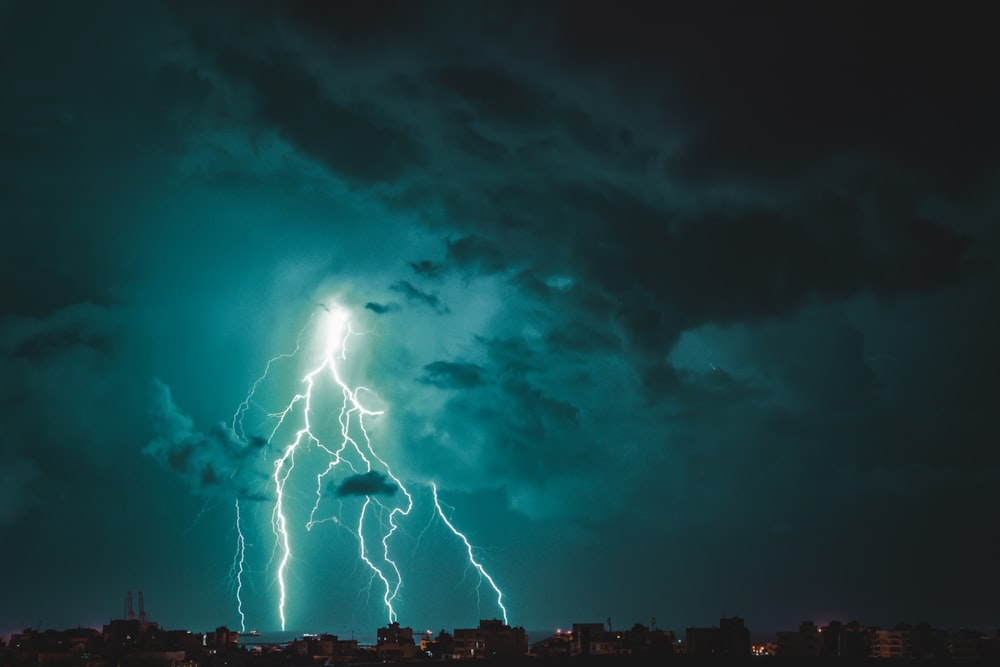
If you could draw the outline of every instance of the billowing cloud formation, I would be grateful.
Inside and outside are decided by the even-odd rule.
[[[440,314],[446,314],[450,311],[447,305],[444,304],[436,294],[425,292],[420,290],[407,281],[398,281],[392,285],[390,289],[403,295],[409,302],[426,306]]]
[[[366,473],[352,475],[339,484],[335,485],[337,497],[358,496],[369,496],[376,495],[391,496],[395,494],[399,487],[385,475],[376,471],[370,471]]]
[[[401,309],[399,306],[391,303],[385,304],[374,302],[367,302],[364,307],[369,310],[379,315],[395,312]]]
[[[171,593],[180,578],[218,603],[191,621],[191,605],[170,602],[177,625],[212,627],[233,616],[210,563],[231,563],[232,497],[270,496],[273,450],[234,438],[224,424],[270,358],[316,342],[295,337],[318,302],[345,305],[355,317],[344,369],[382,409],[371,432],[407,488],[432,479],[517,591],[513,617],[529,627],[556,627],[585,612],[643,621],[657,611],[663,627],[714,622],[720,608],[745,615],[755,629],[833,614],[886,625],[917,617],[945,624],[995,626],[994,544],[987,530],[1000,486],[995,380],[1000,375],[996,174],[1000,152],[1000,88],[993,23],[976,12],[800,4],[783,8],[705,4],[487,1],[476,3],[277,3],[64,4],[4,3],[0,12],[0,69],[10,103],[0,106],[0,280],[0,327],[1,519],[19,538],[4,550],[4,571],[40,572],[10,584],[0,634],[22,615],[56,619],[39,593],[56,569],[89,586],[84,602],[148,579]],[[301,388],[302,369],[284,358],[248,407],[248,422],[279,412]],[[412,591],[408,611],[462,626],[482,610]],[[41,526],[56,526],[79,539],[113,546],[56,561]],[[315,403],[315,425],[338,437],[339,396]],[[329,597],[296,610],[305,626],[333,617]],[[201,503],[210,508],[199,518],[197,549],[173,549]],[[263,550],[271,533],[265,504],[247,513]],[[183,576],[147,554],[198,554]],[[64,601],[65,624],[93,616],[80,602]],[[151,423],[144,390],[152,377],[163,377]],[[623,573],[614,587],[580,589],[573,581],[604,581],[608,571]],[[312,504],[316,487],[289,494],[290,507]],[[132,542],[113,526],[158,526]],[[64,520],[69,506],[109,527]]]
[[[261,453],[266,444],[264,439],[257,437],[240,440],[226,424],[216,423],[206,434],[196,430],[191,417],[181,412],[174,402],[170,388],[157,379],[154,383],[154,396],[151,411],[157,436],[144,447],[144,452],[181,477],[199,494],[224,498],[234,495],[239,498],[257,500],[266,498],[261,489],[265,476],[257,471]]]
[[[420,378],[420,382],[433,385],[440,388],[467,389],[478,386],[484,383],[483,373],[484,369],[474,363],[437,361],[425,366],[425,375]]]

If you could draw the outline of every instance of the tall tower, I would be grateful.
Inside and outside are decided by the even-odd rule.
[[[132,591],[127,591],[125,599],[125,618],[128,620],[135,620],[136,618],[135,614],[133,610],[133,606]]]

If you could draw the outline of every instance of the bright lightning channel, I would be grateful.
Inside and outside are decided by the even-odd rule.
[[[299,448],[310,445],[325,451],[330,457],[325,469],[316,474],[316,499],[305,527],[309,531],[317,524],[329,521],[346,528],[338,517],[315,519],[324,491],[325,478],[343,464],[352,474],[376,472],[378,466],[406,498],[404,504],[390,508],[373,494],[365,495],[355,531],[347,529],[358,541],[359,557],[383,587],[382,599],[390,623],[397,621],[396,602],[403,586],[402,575],[398,564],[391,554],[390,541],[399,528],[401,518],[409,516],[414,506],[413,496],[372,444],[365,422],[366,418],[382,415],[383,411],[366,408],[362,398],[373,391],[363,386],[351,387],[342,378],[338,362],[346,359],[349,338],[361,335],[350,327],[348,311],[339,307],[323,307],[323,314],[318,309],[298,334],[294,351],[271,358],[234,414],[231,429],[239,437],[246,440],[244,420],[258,390],[268,377],[274,363],[299,355],[305,332],[310,329],[318,316],[322,315],[322,352],[317,364],[300,379],[304,389],[293,396],[283,409],[268,415],[275,422],[266,441],[270,444],[293,414],[301,414],[301,424],[273,462],[271,479],[276,496],[271,522],[277,558],[276,579],[278,594],[278,612],[282,631],[286,628],[286,606],[288,597],[287,572],[293,556],[289,522],[286,510],[285,489],[295,466],[295,456]],[[331,378],[341,393],[338,421],[340,428],[339,444],[329,447],[313,431],[314,393],[321,376]],[[472,546],[464,534],[458,531],[444,513],[438,500],[436,485],[431,485],[436,511],[446,525],[465,545],[471,563],[497,594],[497,603],[507,624],[507,613],[501,592],[494,580],[474,557]],[[240,595],[245,549],[242,532],[239,533],[237,604],[242,624],[243,612]],[[377,557],[368,542],[366,525],[373,522],[381,532],[381,548]],[[239,506],[237,500],[237,526],[239,531]]]
[[[237,535],[237,548],[234,560],[233,570],[236,584],[236,591],[235,595],[237,603],[237,611],[240,617],[240,622],[241,632],[246,632],[245,613],[243,609],[242,592],[245,561],[245,538],[242,530],[239,499],[235,500],[235,512],[236,514],[235,523]]]
[[[483,565],[475,559],[473,547],[465,535],[459,531],[455,527],[445,514],[438,497],[436,484],[432,483],[431,486],[435,508],[439,516],[452,533],[458,537],[466,547],[469,561],[472,566],[476,568],[480,576],[481,582],[484,578],[497,595],[497,605],[501,611],[505,625],[509,624],[507,616],[507,611],[503,603],[503,594],[492,577],[488,574]]]

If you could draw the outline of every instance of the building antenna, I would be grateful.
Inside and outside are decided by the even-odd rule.
[[[133,605],[132,592],[128,591],[126,594],[125,603],[125,616],[127,620],[135,620],[135,614],[133,610]]]
[[[144,607],[143,592],[139,590],[138,594],[139,614],[139,619],[141,624],[145,625],[147,619],[146,614]]]

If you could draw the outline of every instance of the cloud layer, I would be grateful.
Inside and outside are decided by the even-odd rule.
[[[1000,142],[996,41],[982,16],[881,8],[625,7],[591,3],[343,3],[62,6],[56,13],[25,2],[0,8],[1,71],[12,102],[0,107],[0,218],[7,220],[0,260],[0,420],[3,424],[0,526],[23,537],[3,555],[5,570],[31,573],[12,587],[0,634],[25,615],[63,626],[114,613],[123,590],[159,591],[166,625],[208,627],[235,620],[224,574],[232,564],[234,499],[245,500],[261,563],[267,562],[274,443],[261,426],[301,388],[300,368],[283,356],[313,344],[299,335],[318,303],[340,302],[354,317],[345,370],[384,409],[371,433],[405,485],[436,482],[509,591],[514,622],[539,628],[611,615],[675,627],[712,622],[723,607],[767,628],[830,615],[887,625],[904,619],[995,627],[988,573],[999,552],[987,530],[1000,464],[993,386],[998,370],[996,180]],[[459,627],[490,611],[415,587],[404,622]],[[296,618],[339,627],[384,621],[364,603],[334,610],[305,593]],[[38,601],[54,567],[87,585],[59,620]],[[339,529],[318,525],[316,553],[302,553],[302,580],[330,571]],[[102,545],[67,564],[48,553],[41,525]],[[334,496],[393,495],[395,485],[370,472],[325,489]],[[247,407],[254,437],[235,437],[229,420],[265,367],[274,373]],[[275,623],[267,594],[273,574],[262,564],[254,575],[260,624]],[[183,584],[213,600],[196,611],[165,601]],[[290,501],[310,505],[317,491],[314,481]],[[337,401],[321,417],[336,430]]]

